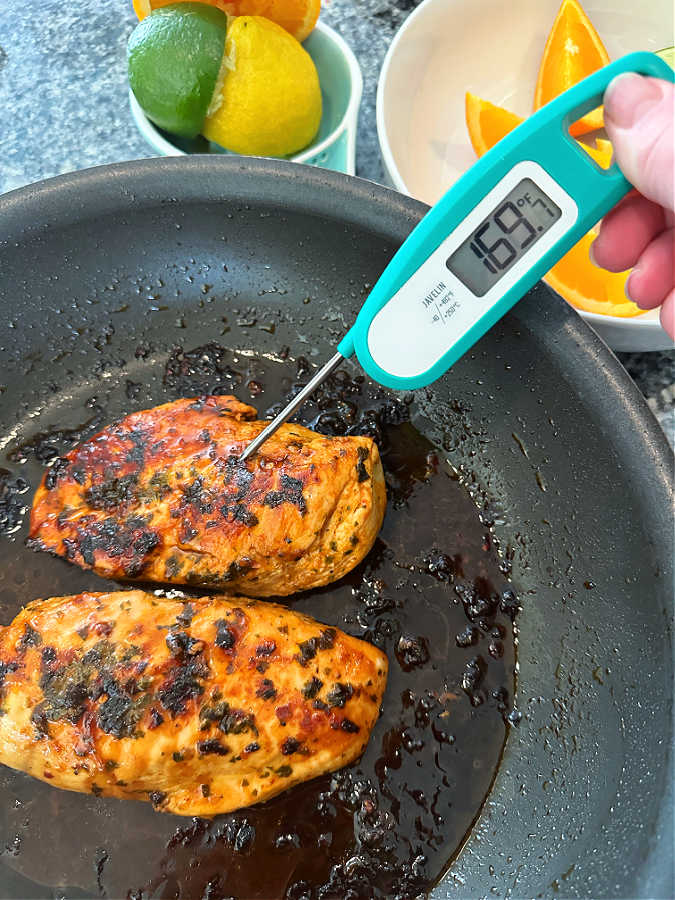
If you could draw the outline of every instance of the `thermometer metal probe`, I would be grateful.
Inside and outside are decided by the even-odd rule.
[[[334,356],[246,448],[239,459],[247,460],[344,360],[355,354],[365,373],[384,386],[405,390],[426,386],[441,376],[499,320],[588,230],[632,188],[615,163],[603,171],[569,133],[569,125],[600,104],[609,82],[620,73],[633,72],[673,81],[675,74],[668,64],[650,52],[632,53],[597,71],[537,111],[476,162],[430,210],[402,244],[365,301],[352,327],[338,346]]]

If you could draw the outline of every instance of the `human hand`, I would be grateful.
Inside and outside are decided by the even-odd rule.
[[[666,81],[628,73],[619,76],[611,82],[604,96],[604,118],[606,130],[613,145],[615,158],[623,174],[636,187],[602,221],[599,234],[592,246],[592,257],[596,264],[612,272],[619,272],[632,268],[626,284],[626,294],[642,309],[660,308],[661,324],[670,337],[675,339],[675,280],[673,271],[675,251],[674,140],[673,128],[675,85]]]

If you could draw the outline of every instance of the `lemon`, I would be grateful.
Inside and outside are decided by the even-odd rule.
[[[199,133],[216,88],[223,58],[227,31],[227,15],[219,9],[197,2],[182,2],[157,9],[139,23],[131,34],[127,50],[128,72],[130,85],[141,107],[149,119],[168,132],[186,137],[194,137]]]
[[[322,111],[321,93],[317,71],[311,58],[296,39],[278,25],[260,16],[240,16],[232,21],[228,30],[221,87],[216,89],[202,132],[210,140],[231,151],[241,154],[267,156],[286,156],[299,151],[310,143],[319,129]]]

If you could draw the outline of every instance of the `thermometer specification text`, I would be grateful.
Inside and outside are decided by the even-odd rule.
[[[439,323],[450,318],[460,305],[459,301],[454,298],[452,291],[448,289],[444,282],[439,282],[423,299],[422,303],[425,310],[428,310],[431,314],[431,321],[434,323]]]

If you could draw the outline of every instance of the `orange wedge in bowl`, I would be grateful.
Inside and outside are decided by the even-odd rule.
[[[538,109],[578,82],[600,68],[609,63],[609,56],[595,28],[577,0],[563,0],[544,49],[535,90],[534,110]],[[570,127],[570,133],[575,137],[603,127],[602,107],[590,112]]]
[[[591,261],[589,254],[591,245],[597,233],[593,230],[588,233],[544,276],[543,280],[573,306],[584,311],[617,317],[634,317],[644,312],[626,296],[625,287],[629,272],[611,273],[594,265]]]
[[[512,130],[524,121],[521,117],[507,110],[489,102],[467,91],[465,98],[465,111],[467,127],[472,145],[478,157],[482,155]]]
[[[320,12],[321,0],[198,0],[217,7],[232,16],[252,15],[263,16],[281,26],[299,41],[303,41],[311,32],[316,24]],[[176,0],[133,0],[133,6],[138,18],[142,19],[155,9],[178,2]]]
[[[470,139],[477,156],[481,156],[524,120],[510,111],[489,102],[467,91],[465,98],[465,114]],[[580,142],[579,146],[587,152],[601,168],[608,168],[612,158],[612,147],[609,141],[602,139],[596,139],[596,148]]]
[[[638,316],[642,311],[625,296],[625,284],[629,273],[611,273],[597,267],[590,260],[589,249],[597,233],[590,231],[545,275],[544,280],[569,303],[579,309],[589,312],[621,317]],[[467,92],[465,102],[466,120],[471,142],[478,156],[482,155],[520,123],[522,119],[513,113]],[[612,146],[609,141],[598,139],[595,148],[579,143],[601,168],[608,168],[612,158]]]

